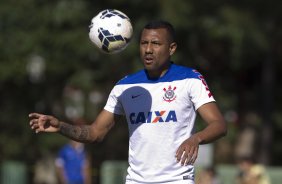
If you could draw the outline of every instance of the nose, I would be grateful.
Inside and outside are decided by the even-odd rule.
[[[146,45],[145,52],[148,53],[152,53],[152,47],[151,43],[149,43]]]

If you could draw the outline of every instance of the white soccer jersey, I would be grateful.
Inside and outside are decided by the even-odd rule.
[[[214,101],[214,99],[202,75],[197,71],[187,67],[171,64],[170,68],[161,78],[155,79],[149,79],[144,69],[134,74],[128,76],[119,81],[112,90],[104,109],[110,112],[121,115],[125,115],[128,123],[129,131],[129,163],[128,174],[126,180],[126,184],[155,183],[188,183],[194,180],[194,168],[192,165],[184,166],[177,162],[175,156],[177,149],[183,141],[190,137],[193,132],[194,124],[196,116],[196,110],[202,105]]]

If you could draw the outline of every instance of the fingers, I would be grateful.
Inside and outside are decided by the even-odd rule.
[[[31,119],[29,123],[32,130],[33,130],[37,133],[44,131],[45,129],[44,127],[46,123],[48,118],[47,117],[47,116],[42,114],[36,113],[32,113],[30,114],[29,115],[29,116]]]
[[[59,127],[58,129],[59,123],[60,123],[58,119],[54,117],[53,116],[36,113],[30,113],[29,115],[30,121],[29,123],[32,130],[33,130],[37,133],[42,132],[55,132],[59,131]]]
[[[194,153],[191,158],[190,163],[192,166],[194,164],[198,156],[198,147],[196,151],[194,151]]]
[[[39,131],[38,132],[39,126],[38,119],[32,119],[30,122],[30,126],[32,130],[34,130],[37,134]]]
[[[30,113],[29,116],[29,118],[38,118],[44,114],[34,113]]]
[[[182,166],[187,165],[193,165],[195,162],[197,158],[198,154],[198,149],[197,145],[196,147],[183,146],[184,145],[180,146],[176,153],[176,158],[178,163],[179,161]]]
[[[32,130],[33,130],[37,133],[40,133],[38,132],[45,130],[42,128],[44,125],[44,121],[43,123],[41,119],[41,121],[38,119],[34,119],[30,120],[30,126]]]

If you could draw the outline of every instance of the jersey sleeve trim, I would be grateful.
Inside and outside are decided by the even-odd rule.
[[[195,105],[195,109],[198,110],[202,105],[213,102],[216,102],[214,98],[208,98],[210,99],[203,100],[199,102],[196,104]]]

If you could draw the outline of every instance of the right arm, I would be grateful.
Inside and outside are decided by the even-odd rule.
[[[36,133],[43,132],[57,132],[64,136],[65,136],[76,141],[83,142],[88,143],[86,142],[91,142],[102,141],[105,136],[114,125],[115,121],[120,117],[108,111],[104,110],[97,116],[97,117],[95,121],[90,125],[73,125],[60,121],[56,118],[52,116],[37,113],[33,113],[29,114],[30,120],[31,118],[30,123],[31,129],[33,129]]]

